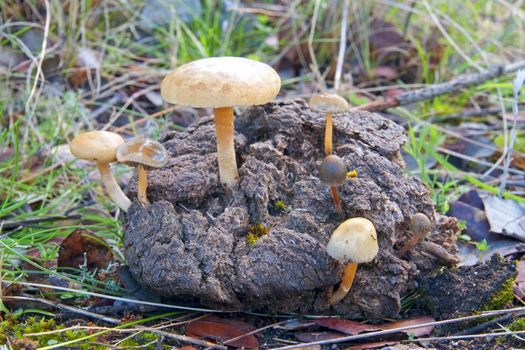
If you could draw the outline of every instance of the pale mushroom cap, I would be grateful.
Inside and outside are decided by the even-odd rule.
[[[119,162],[134,166],[141,164],[147,167],[160,168],[167,164],[168,156],[166,149],[159,142],[146,138],[137,138],[132,140],[131,140],[118,147],[116,156]]]
[[[372,261],[376,256],[378,252],[378,246],[376,230],[372,222],[365,218],[358,217],[349,219],[342,223],[333,233],[327,245],[327,253],[332,257],[345,263],[349,262],[360,263],[366,263]]]
[[[98,163],[111,163],[116,161],[116,151],[118,147],[124,143],[123,137],[115,133],[106,131],[91,131],[89,132],[81,133],[73,139],[70,145],[70,152],[76,157],[80,159],[97,162]]]
[[[315,95],[311,97],[309,101],[309,105],[310,109],[316,112],[333,113],[338,113],[347,112],[350,107],[347,101],[343,98],[337,95],[324,93],[324,94]]]
[[[240,57],[212,57],[198,60],[182,65],[166,76],[161,85],[161,94],[165,101],[176,104],[194,107],[211,108],[218,108],[264,104],[273,100],[280,90],[281,84],[280,78],[273,68],[260,62]]]

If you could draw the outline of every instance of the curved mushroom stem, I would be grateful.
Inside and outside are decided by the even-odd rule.
[[[234,126],[233,122],[234,118],[232,107],[227,107],[225,108],[215,108],[214,110],[216,135],[217,139],[217,146],[218,160],[220,180],[222,184],[227,185],[235,183],[239,177],[236,162],[236,158],[234,146]]]
[[[102,181],[105,187],[108,194],[112,200],[118,207],[127,212],[127,211],[131,205],[131,201],[129,199],[122,191],[120,187],[113,176],[110,170],[108,163],[97,163],[97,167],[101,176]]]
[[[341,301],[348,293],[351,288],[356,272],[358,264],[356,263],[349,263],[344,270],[343,277],[338,289],[333,293],[330,299],[330,304],[333,305]]]
[[[332,113],[328,112],[326,114],[325,141],[325,155],[329,155],[332,154]]]
[[[147,198],[147,171],[144,165],[140,164],[139,163],[138,170],[138,198],[141,203],[145,206],[148,206],[150,203]]]
[[[411,249],[415,246],[422,237],[419,235],[414,234],[414,236],[409,239],[399,250],[397,254],[399,256],[397,257],[402,257]]]
[[[343,212],[341,204],[339,195],[338,194],[337,189],[335,186],[331,186],[332,196],[333,194],[333,200],[336,211],[339,215],[343,215]]]

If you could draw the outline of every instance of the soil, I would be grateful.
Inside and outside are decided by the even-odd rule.
[[[517,273],[516,265],[513,261],[502,258],[500,255],[494,255],[491,259],[483,264],[471,266],[465,266],[458,269],[443,269],[433,275],[420,278],[420,291],[423,296],[422,301],[436,319],[446,319],[460,317],[468,315],[475,311],[480,311],[487,305],[498,291],[502,290],[504,283],[510,278],[514,279]],[[500,305],[500,309],[506,305]]]
[[[353,317],[364,316],[371,320],[399,316],[401,296],[417,287],[416,281],[456,259],[456,220],[436,213],[427,189],[421,181],[405,173],[399,147],[406,141],[403,128],[377,114],[356,111],[334,116],[334,152],[344,160],[350,170],[357,169],[358,177],[348,180],[338,188],[345,214],[343,220],[334,210],[330,189],[319,181],[317,169],[324,156],[324,115],[311,112],[303,99],[251,107],[235,118],[235,141],[240,177],[236,185],[226,189],[219,183],[213,119],[208,116],[194,123],[185,131],[170,132],[162,141],[171,155],[167,167],[148,173],[148,195],[152,204],[146,209],[135,202],[123,218],[125,255],[133,276],[144,286],[163,296],[194,301],[210,307],[231,310],[263,310],[269,312],[333,313]],[[346,218],[359,216],[369,218],[376,227],[380,247],[378,256],[370,263],[359,265],[352,289],[344,300],[331,308],[327,303],[328,296],[341,279],[343,265],[326,254],[324,248],[333,230]],[[412,236],[407,227],[411,216],[420,211],[432,220],[432,229],[425,241],[439,245],[443,249],[438,256],[424,250],[425,245],[419,244],[400,259],[395,252]],[[246,239],[259,223],[270,230],[252,245]],[[136,198],[135,179],[129,186],[129,198]],[[452,258],[443,260],[443,253]]]

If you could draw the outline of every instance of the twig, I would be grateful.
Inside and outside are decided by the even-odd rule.
[[[454,93],[463,89],[481,84],[489,80],[502,76],[502,75],[514,72],[525,67],[525,60],[506,65],[498,65],[490,67],[486,70],[472,74],[461,75],[445,83],[434,84],[427,87],[403,93],[396,97],[375,101],[358,107],[355,109],[374,112],[386,110],[386,109],[406,105],[413,103],[432,99],[438,96],[446,94]]]
[[[127,298],[123,298],[104,294],[77,289],[58,286],[51,285],[47,284],[24,282],[20,281],[4,280],[5,283],[18,284],[31,287],[54,289],[59,290],[98,297],[106,299],[115,300],[125,302],[153,306],[163,308],[183,310],[190,311],[211,312],[218,313],[223,313],[234,312],[232,311],[227,311],[210,309],[202,308],[198,308],[167,304],[159,303]]]
[[[525,307],[502,310],[495,310],[476,315],[468,316],[445,320],[432,322],[416,325],[372,332],[350,336],[340,337],[340,338],[318,341],[299,344],[277,348],[273,349],[276,350],[297,349],[317,345],[322,345],[339,343],[379,336],[420,328],[433,326],[437,326],[466,321],[476,319],[490,317],[504,314],[521,313],[525,311]]]
[[[122,325],[121,321],[117,319],[93,313],[82,309],[67,305],[50,301],[42,298],[10,296],[5,298],[14,299],[30,300],[34,301],[58,308],[69,311],[98,320],[117,325]],[[197,345],[226,350],[227,347],[219,345],[202,340],[193,338],[186,336],[168,332],[149,327],[137,325],[135,327],[142,330],[179,341],[185,342]]]
[[[57,216],[50,216],[34,218],[27,219],[21,220],[16,221],[16,220],[9,221],[5,220],[0,222],[4,229],[12,229],[16,228],[20,226],[24,226],[36,223],[46,222],[50,222],[68,220],[73,220],[82,218],[80,214],[73,214],[75,215]]]
[[[436,341],[455,340],[459,340],[479,338],[488,338],[503,336],[514,335],[525,334],[525,331],[516,331],[514,332],[504,331],[502,332],[484,333],[480,334],[464,335],[449,336],[441,337],[432,337],[422,338],[411,340],[406,340],[412,342],[421,342]]]
[[[519,97],[521,89],[525,83],[525,70],[519,70],[515,79],[514,78],[513,91],[514,95],[513,108],[513,121],[510,133],[509,145],[505,153],[503,154],[504,158],[504,167],[503,172],[501,176],[501,181],[499,189],[500,191],[500,196],[504,192],[506,187],[508,174],[512,159],[512,155],[518,130],[517,129],[518,109]]]
[[[340,35],[340,39],[336,70],[334,80],[334,88],[337,92],[340,87],[341,78],[342,74],[342,69],[344,64],[346,47],[347,41],[347,27],[349,7],[349,0],[344,0],[343,12],[342,17]]]
[[[318,14],[321,1],[320,0],[316,0],[315,3],[314,11],[311,22],[310,31],[308,39],[308,50],[312,61],[311,68],[316,77],[318,82],[322,86],[321,91],[326,91],[326,87],[323,79],[321,75],[319,70],[318,65],[313,47],[313,42]]]
[[[519,317],[525,314],[525,313],[520,313],[516,314],[506,315],[483,323],[456,333],[456,334],[453,335],[467,335],[476,333],[484,330],[497,324],[506,322],[510,321],[513,317]]]

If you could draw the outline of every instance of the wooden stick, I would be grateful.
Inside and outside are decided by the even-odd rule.
[[[525,68],[525,61],[520,61],[506,65],[496,65],[478,73],[461,75],[447,82],[435,84],[419,89],[403,93],[395,97],[371,102],[356,108],[358,110],[363,110],[373,112],[382,111],[394,107],[402,106],[421,101],[429,100],[444,94],[454,93],[463,89],[481,84],[487,81],[518,70]]]

